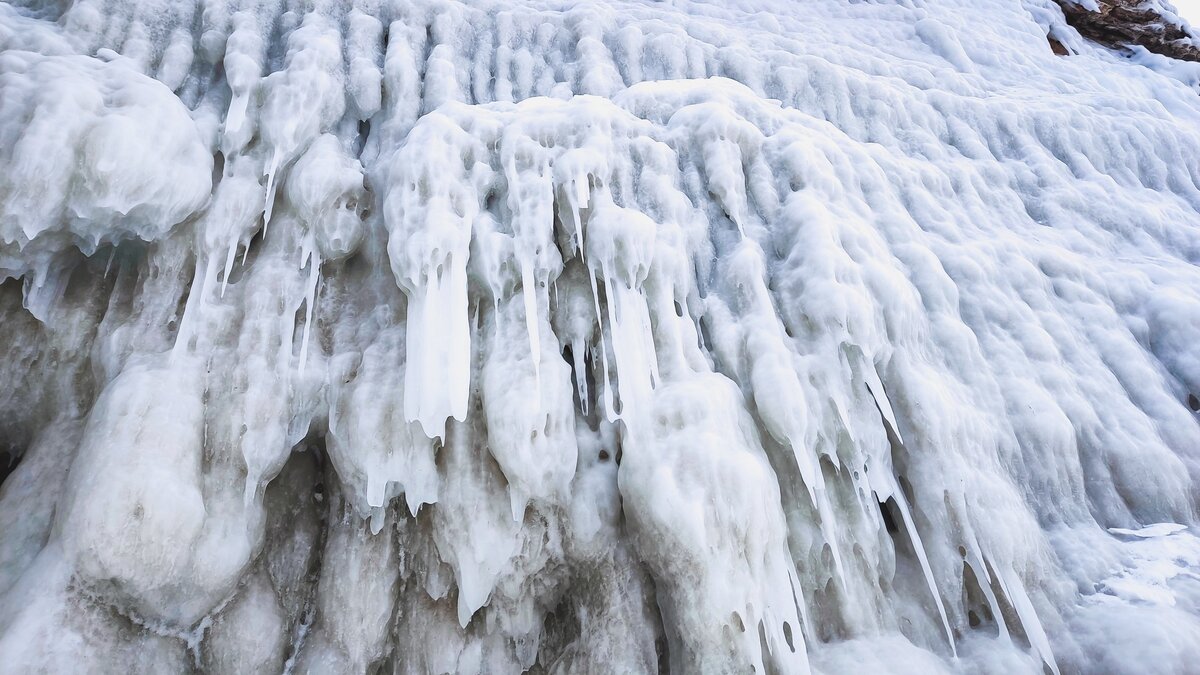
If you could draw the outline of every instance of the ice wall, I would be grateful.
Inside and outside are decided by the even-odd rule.
[[[1200,147],[1200,65],[1095,46],[1070,28],[1055,0],[877,0],[602,2],[166,0],[17,1],[0,12],[0,452],[0,672],[563,673],[1189,673],[1200,654]]]

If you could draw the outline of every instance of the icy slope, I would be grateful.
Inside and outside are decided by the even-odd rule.
[[[1141,51],[1130,57],[1083,40],[1053,0],[574,3],[84,0],[0,6],[0,447],[14,458],[0,489],[0,672],[329,672],[1188,673],[1200,660],[1200,179],[1200,66]]]

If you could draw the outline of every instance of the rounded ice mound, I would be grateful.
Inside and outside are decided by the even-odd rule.
[[[0,277],[18,276],[72,245],[89,254],[101,245],[131,238],[157,240],[207,202],[212,185],[212,157],[186,107],[168,88],[117,61],[109,63],[81,56],[45,56],[29,52],[11,51],[0,54],[0,164],[6,168],[0,176]]]
[[[117,378],[96,401],[94,416],[86,426],[68,484],[69,497],[62,505],[58,525],[66,540],[65,553],[76,563],[76,582],[92,593],[118,601],[146,620],[186,627],[199,620],[233,589],[249,557],[250,544],[227,505],[204,493],[204,430],[202,397],[195,374],[185,369],[130,368]]]
[[[342,149],[336,136],[325,133],[314,141],[296,162],[287,183],[286,193],[305,224],[312,229],[322,260],[334,261],[343,259],[354,253],[363,239],[363,219],[369,211],[369,194],[365,187],[361,164]]]

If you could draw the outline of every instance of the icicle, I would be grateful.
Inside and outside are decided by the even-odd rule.
[[[888,429],[900,444],[904,444],[893,408],[887,396],[878,374],[873,365],[860,350],[856,349],[861,357],[862,365],[860,369],[864,376],[865,384],[886,424]]]
[[[508,487],[508,492],[512,519],[514,523],[521,523],[524,519],[525,512],[529,499],[525,493],[510,483]]]
[[[581,182],[577,179],[572,179],[571,185],[576,189],[572,199],[568,200],[572,223],[577,239],[577,244],[581,258],[585,259],[585,250],[584,230],[582,224],[581,209],[589,207],[590,196],[586,180]]]
[[[366,497],[367,503],[372,509],[381,508],[385,505],[387,484],[388,482],[379,478],[377,472],[372,471],[368,471],[366,479]]]
[[[645,344],[650,338],[645,299],[636,289],[624,287],[618,279],[608,276],[605,280],[608,302],[606,303],[617,369],[619,391],[623,418],[630,409],[640,410],[658,378],[654,361],[653,346]]]
[[[272,214],[276,191],[275,178],[279,167],[280,153],[277,147],[273,152],[271,161],[268,168],[263,220],[262,236],[265,240],[267,230]]]
[[[247,476],[244,487],[243,502],[244,507],[249,508],[253,505],[256,499],[258,490],[258,482],[249,476]]]
[[[847,575],[837,537],[837,521],[825,490],[813,492],[812,496],[821,518],[821,531],[825,541],[829,544],[835,567],[837,580],[840,588],[846,590]]]
[[[408,421],[419,421],[428,438],[444,438],[446,421],[450,418],[460,421],[465,420],[469,403],[471,372],[469,305],[465,261],[459,263],[449,254],[443,262],[423,274],[424,284],[409,295],[409,310],[406,324],[408,353],[404,394],[405,416]]]
[[[915,525],[908,503],[894,477],[889,473],[885,473],[884,480],[889,482],[890,496],[895,499],[900,511],[907,532],[912,542],[928,587],[937,607],[940,619],[953,654],[957,659],[957,652],[956,645],[943,602],[937,587],[925,548]]]
[[[225,134],[234,134],[240,129],[245,120],[250,97],[248,92],[243,92],[232,97],[225,121]]]
[[[216,262],[214,258],[209,257],[204,260],[197,260],[192,285],[184,311],[172,350],[171,355],[172,361],[176,361],[190,350],[189,343],[194,330],[194,323],[199,321],[202,310],[206,303],[209,290],[215,276]]]
[[[977,584],[982,592],[983,592],[999,630],[999,636],[1004,642],[1011,645],[1012,641],[1010,633],[1005,621],[1000,603],[991,585],[992,577],[987,564],[977,543],[973,537],[968,546],[970,558],[967,562],[975,572],[981,583]]]
[[[1045,664],[1049,666],[1055,675],[1059,675],[1060,672],[1050,647],[1049,640],[1024,587],[1011,568],[1003,567],[996,570],[996,576],[1002,590],[1009,599],[1034,649]]]
[[[797,609],[802,625],[802,634],[797,641],[803,645],[807,640],[812,638],[815,634],[804,598],[803,593],[798,590],[801,585],[794,569],[788,569],[787,572],[792,595],[793,602]],[[796,650],[800,650],[804,647],[798,646]]]
[[[576,386],[581,405],[581,410],[584,415],[588,415],[588,410],[589,392],[587,382],[586,346],[582,340],[578,338],[572,341],[572,353],[573,361],[576,377]]]
[[[469,406],[471,371],[470,325],[468,315],[470,304],[468,293],[468,284],[465,259],[455,267],[452,255],[447,257],[447,265],[450,270],[450,312],[441,311],[450,316],[450,351],[447,370],[450,378],[449,405],[449,417],[461,422],[465,420]]]
[[[320,260],[315,248],[312,244],[311,239],[306,246],[307,250],[307,262],[309,269],[309,277],[307,282],[305,304],[306,302],[306,317],[299,360],[299,371],[300,375],[304,374],[306,367],[309,343],[312,326],[316,293],[319,281]]]
[[[233,267],[239,243],[235,237],[231,242],[227,253],[222,280],[221,287],[220,296],[224,297],[225,292]]]
[[[591,270],[589,274],[589,281],[591,286],[594,308],[598,323],[600,350],[603,373],[604,390],[603,394],[607,421],[614,422],[618,419],[615,407],[607,353],[607,348],[604,335],[603,313],[600,307],[596,274],[596,270]]]
[[[541,350],[538,323],[538,307],[534,275],[533,262],[521,254],[520,259],[525,317],[534,374],[534,383],[535,389],[533,393],[534,400],[541,400],[540,365]]]
[[[106,263],[104,273],[104,278],[107,279],[108,278],[113,261],[114,261],[117,250],[115,245],[111,250]]]

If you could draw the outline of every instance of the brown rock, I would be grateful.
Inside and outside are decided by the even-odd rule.
[[[1158,54],[1182,60],[1200,62],[1200,49],[1189,39],[1193,37],[1182,26],[1170,22],[1142,0],[1098,0],[1099,11],[1090,11],[1068,0],[1056,0],[1063,11],[1068,23],[1084,37],[1108,47],[1122,49],[1132,45],[1138,45]]]

